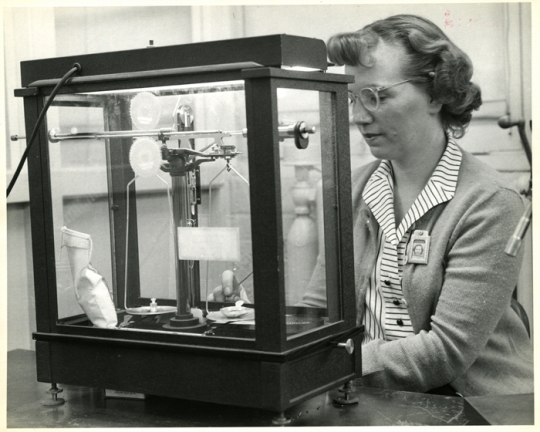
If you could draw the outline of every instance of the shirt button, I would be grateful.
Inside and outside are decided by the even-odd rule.
[[[400,306],[407,307],[407,303],[405,299],[406,298],[396,298],[393,300],[393,304],[397,306]]]
[[[404,324],[402,319],[398,319],[397,322],[397,323],[399,326],[403,326]]]

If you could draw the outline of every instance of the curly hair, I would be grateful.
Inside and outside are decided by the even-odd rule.
[[[379,20],[355,32],[336,34],[329,39],[327,45],[329,59],[339,65],[372,67],[375,60],[371,54],[380,40],[403,47],[408,56],[406,64],[402,65],[402,73],[414,83],[425,86],[428,93],[433,100],[442,104],[441,115],[444,129],[454,138],[462,138],[472,118],[472,111],[478,109],[482,103],[480,87],[472,82],[473,66],[469,57],[459,48],[432,22],[419,16],[402,14]]]

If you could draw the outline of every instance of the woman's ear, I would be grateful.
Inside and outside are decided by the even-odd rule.
[[[430,114],[437,114],[441,111],[442,107],[443,104],[434,100],[431,96],[428,109]]]

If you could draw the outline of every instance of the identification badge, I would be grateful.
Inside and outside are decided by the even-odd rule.
[[[415,230],[412,234],[409,242],[408,253],[408,263],[424,264],[428,264],[428,258],[430,242],[430,237],[427,230]]]

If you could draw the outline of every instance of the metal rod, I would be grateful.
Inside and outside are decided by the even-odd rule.
[[[189,210],[190,205],[187,182],[187,176],[172,176],[172,192],[173,216],[175,231],[174,240],[176,271],[176,275],[177,317],[182,317],[190,314],[189,294],[190,292],[190,270],[188,261],[179,259],[178,243],[179,243],[177,228],[189,226],[189,221],[190,217]]]
[[[516,257],[522,245],[523,240],[528,229],[531,221],[532,215],[532,201],[529,201],[521,218],[513,234],[508,241],[505,249],[505,253],[512,257]]]
[[[78,133],[61,133],[55,129],[49,130],[49,141],[54,142],[69,140],[101,139],[114,138],[157,137],[155,138],[164,137],[170,139],[216,137],[214,136],[225,137],[236,135],[247,136],[247,129],[232,131],[211,130],[201,131],[175,131],[171,129],[152,130],[142,131],[116,131],[100,132]]]
[[[49,140],[54,143],[59,141],[72,140],[99,139],[116,138],[154,137],[158,138],[163,137],[169,139],[177,139],[186,138],[190,139],[211,137],[219,137],[221,138],[236,135],[247,137],[247,129],[229,131],[214,130],[196,131],[176,131],[172,129],[165,129],[141,131],[132,130],[128,131],[87,132],[81,133],[61,133],[56,129],[51,129],[48,134]],[[278,129],[280,139],[295,137],[295,124],[289,125],[279,126]],[[304,138],[309,134],[315,134],[315,128],[303,125],[300,132]]]
[[[238,284],[240,285],[250,277],[253,273],[253,271],[251,272],[240,281],[239,282]]]

